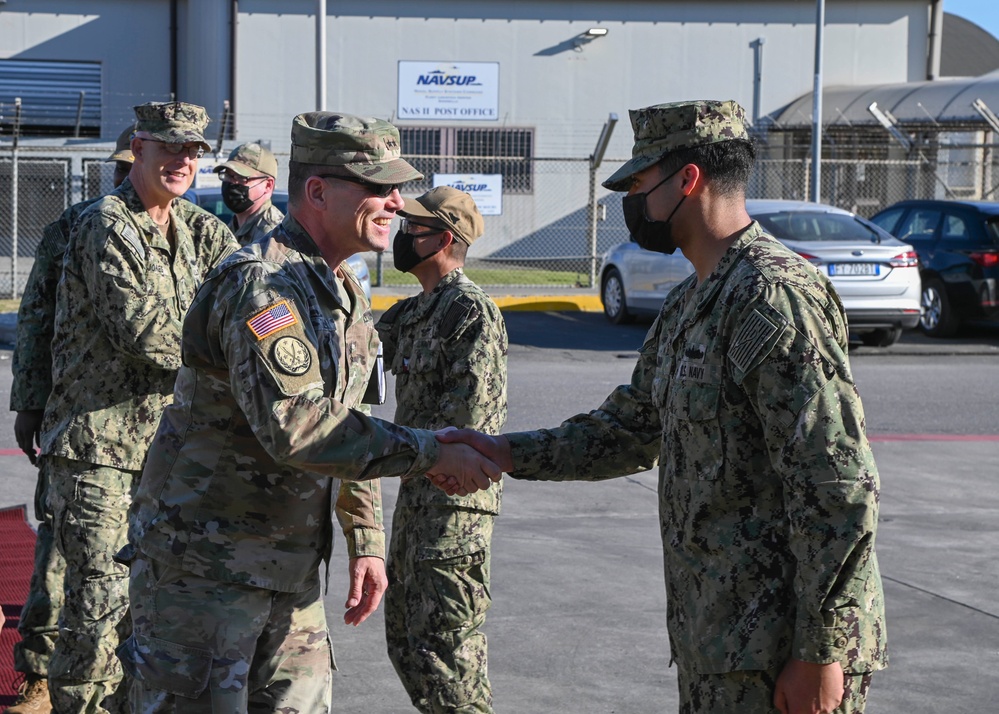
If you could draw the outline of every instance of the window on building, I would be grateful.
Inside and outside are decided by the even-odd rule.
[[[517,128],[412,127],[401,127],[400,131],[403,153],[412,164],[426,176],[424,181],[410,187],[412,191],[429,190],[432,186],[433,173],[488,174],[499,174],[503,176],[503,193],[527,194],[533,192],[533,129]]]

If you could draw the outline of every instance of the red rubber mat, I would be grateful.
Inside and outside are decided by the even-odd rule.
[[[16,689],[21,676],[13,670],[13,645],[21,639],[17,627],[20,613],[28,593],[33,566],[36,535],[27,518],[26,506],[20,505],[0,510],[0,601],[6,621],[0,634],[0,711],[4,711],[16,699]]]

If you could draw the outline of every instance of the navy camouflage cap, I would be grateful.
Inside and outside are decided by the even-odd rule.
[[[294,118],[291,133],[291,161],[339,168],[368,181],[381,184],[395,184],[422,179],[423,175],[402,158],[399,131],[395,126],[383,120],[332,112],[316,112],[302,113]]]
[[[217,166],[213,169],[216,174],[224,170],[232,172],[244,178],[249,178],[263,174],[276,179],[278,168],[277,160],[272,152],[258,142],[249,142],[236,147],[229,155],[227,161]]]
[[[210,121],[204,108],[197,105],[181,102],[152,102],[133,107],[137,119],[135,131],[147,133],[151,139],[168,143],[199,143],[205,151],[210,151],[211,148],[203,135]]]
[[[471,195],[446,185],[436,187],[418,197],[404,199],[404,208],[397,213],[406,217],[431,219],[447,227],[457,238],[470,245],[484,233],[484,221]]]
[[[117,139],[115,149],[109,157],[104,162],[122,161],[130,163],[134,163],[134,156],[130,148],[131,142],[135,132],[135,125],[133,124],[125,128],[121,133]]]
[[[612,191],[627,191],[634,175],[658,162],[672,151],[717,143],[737,139],[749,140],[745,110],[735,101],[698,100],[655,105],[629,112],[635,139],[632,158],[601,184]]]

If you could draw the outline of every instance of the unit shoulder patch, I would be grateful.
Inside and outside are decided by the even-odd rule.
[[[287,336],[275,340],[272,350],[272,356],[277,367],[288,375],[297,376],[306,373],[312,365],[312,357],[306,344],[297,337]]]

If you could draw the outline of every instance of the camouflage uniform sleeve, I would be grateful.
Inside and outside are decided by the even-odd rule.
[[[385,559],[385,540],[380,479],[372,479],[360,482],[342,481],[335,506],[335,511],[346,540],[348,557],[374,556]]]
[[[134,359],[168,370],[177,370],[180,366],[181,315],[178,310],[173,290],[160,290],[160,281],[147,270],[146,252],[150,250],[132,225],[100,212],[90,212],[79,225],[71,248],[88,292],[87,298],[93,301],[96,313],[104,317],[103,329],[114,348]]]
[[[11,389],[10,410],[15,411],[43,410],[52,387],[52,363],[51,344],[54,332],[56,290],[62,270],[62,261],[70,229],[59,220],[45,227],[18,311],[16,330],[16,343],[12,358],[13,381]]]
[[[309,303],[292,282],[282,282],[280,276],[231,269],[225,278],[235,287],[232,299],[224,297],[213,305],[213,312],[226,317],[219,340],[230,368],[231,389],[260,444],[275,461],[300,469],[356,481],[381,477],[425,473],[439,457],[439,446],[432,432],[403,427],[368,416],[361,410],[349,408],[329,392],[339,382],[334,375],[324,375],[316,345],[321,343],[311,323],[304,319],[298,305]],[[291,315],[282,327],[260,338],[249,324],[272,308],[285,305]]]
[[[866,613],[881,594],[874,551],[880,483],[867,436],[863,409],[847,360],[847,325],[837,302],[822,304],[812,294],[792,287],[775,285],[737,315],[728,357],[737,380],[761,419],[770,460],[783,482],[784,504],[789,519],[790,549],[796,561],[795,587],[796,617],[792,656],[813,663],[848,662],[853,646],[849,636],[862,611]]]
[[[658,412],[651,400],[652,383],[656,377],[658,339],[661,322],[658,318],[647,335],[629,384],[618,386],[597,410],[571,417],[558,428],[508,434],[515,468],[510,477],[527,480],[601,480],[648,470],[657,464],[661,443],[662,426]]]
[[[435,422],[428,425],[432,430],[451,426],[486,430],[490,433],[497,433],[507,418],[507,365],[508,343],[504,320],[498,308],[485,297],[477,299],[465,292],[450,304],[444,314],[439,327],[444,369],[442,389]]]

